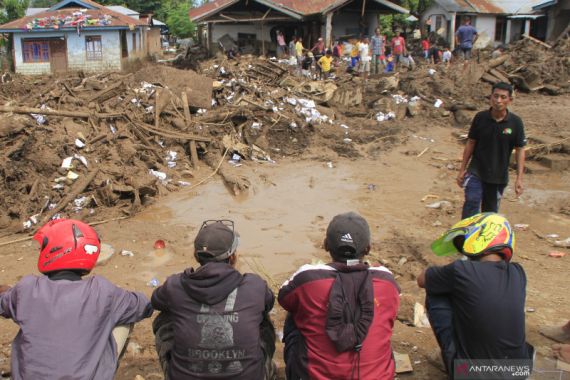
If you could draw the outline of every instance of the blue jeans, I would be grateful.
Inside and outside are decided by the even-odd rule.
[[[462,219],[468,218],[481,212],[498,212],[500,204],[500,200],[507,184],[492,184],[483,182],[475,175],[471,173],[467,173],[465,177],[464,184],[465,200],[462,212]]]
[[[426,293],[426,308],[429,321],[441,351],[442,356],[449,378],[453,379],[453,364],[457,354],[455,332],[453,322],[453,309],[451,301],[448,296],[440,296],[430,295]]]

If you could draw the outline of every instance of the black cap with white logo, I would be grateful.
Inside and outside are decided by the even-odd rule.
[[[339,259],[356,259],[361,257],[365,252],[370,243],[370,230],[367,221],[359,215],[353,212],[336,215],[329,224],[326,234],[326,245],[327,249],[334,258]]]

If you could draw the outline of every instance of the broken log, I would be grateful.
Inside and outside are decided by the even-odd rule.
[[[199,136],[191,134],[186,134],[174,131],[169,131],[159,130],[155,129],[155,127],[142,122],[134,122],[137,126],[147,131],[147,132],[169,138],[181,140],[190,140],[206,142],[210,142],[213,140],[208,137]]]
[[[523,34],[522,37],[530,40],[540,45],[549,49],[553,48],[552,47],[552,46],[531,36],[526,34]]]
[[[4,106],[0,106],[0,112],[4,112],[20,114],[38,114],[50,116],[74,117],[83,118],[89,118],[93,116],[101,119],[108,118],[119,118],[125,115],[122,113],[91,113],[75,111],[59,110],[50,110],[37,108],[25,107]]]
[[[196,141],[194,140],[190,140],[190,148],[192,167],[195,169],[197,169],[199,160],[197,152]]]
[[[100,169],[94,168],[87,176],[78,181],[70,192],[58,203],[59,204],[47,213],[39,224],[39,226],[43,226],[47,222],[55,215],[62,210],[79,195],[85,191],[85,190],[90,184],[98,173]]]
[[[490,71],[489,69],[489,73],[500,80],[502,82],[508,83],[510,82],[509,79],[498,70],[494,69],[491,69]]]
[[[497,67],[501,65],[505,62],[510,58],[510,55],[506,54],[494,59],[492,59],[488,62],[488,66],[489,68],[493,68]]]
[[[114,91],[120,89],[124,84],[125,83],[121,80],[102,90],[98,92],[92,96],[87,99],[87,103],[89,103],[97,100],[98,101],[104,101],[109,99],[114,96]],[[131,75],[133,74],[129,74],[127,77]]]
[[[191,121],[191,116],[189,108],[187,93],[186,92],[182,92],[182,101],[184,109],[184,113],[186,124],[187,128],[188,127]]]

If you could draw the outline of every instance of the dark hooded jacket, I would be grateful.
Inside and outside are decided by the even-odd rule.
[[[170,276],[163,286],[156,289],[151,298],[152,305],[157,310],[168,312],[173,323],[174,345],[171,355],[169,370],[169,378],[178,380],[191,379],[260,379],[264,378],[263,355],[261,345],[260,327],[266,315],[273,307],[274,297],[264,280],[253,274],[241,274],[227,263],[211,262],[194,271],[191,267],[182,273]]]

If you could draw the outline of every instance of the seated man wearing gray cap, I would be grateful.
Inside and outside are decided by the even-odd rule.
[[[236,250],[239,242],[239,235],[234,229],[234,222],[225,220],[204,221],[194,241],[195,257],[201,266],[197,269],[189,268],[181,273],[170,276],[165,283],[153,292],[151,301],[154,308],[162,312],[154,321],[153,326],[158,354],[166,379],[176,380],[213,378],[239,380],[261,379],[270,380],[276,376],[272,359],[275,349],[275,332],[268,314],[274,303],[274,296],[264,280],[254,274],[242,274],[235,269],[237,258]]]
[[[335,379],[386,380],[394,378],[395,368],[390,339],[399,304],[399,288],[389,270],[383,267],[372,267],[362,261],[370,250],[370,231],[367,221],[358,214],[351,212],[335,216],[328,226],[324,246],[332,258],[333,263],[302,266],[280,289],[278,299],[281,306],[289,312],[284,327],[284,351],[287,379],[302,379],[325,380]]]

